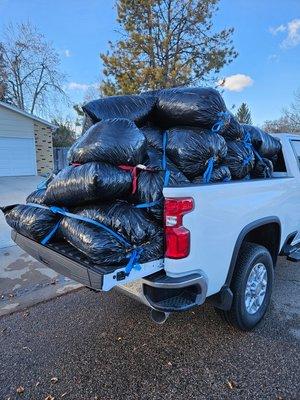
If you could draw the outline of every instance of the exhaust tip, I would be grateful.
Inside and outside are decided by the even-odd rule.
[[[158,324],[162,324],[168,319],[169,315],[169,313],[163,312],[158,310],[152,309],[150,313],[150,318],[151,316],[152,321]]]

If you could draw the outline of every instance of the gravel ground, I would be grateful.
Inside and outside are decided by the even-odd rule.
[[[223,323],[209,304],[186,313],[172,315],[164,325],[155,325],[150,321],[148,308],[116,292],[100,294],[83,289],[0,319],[0,346],[1,350],[0,399],[44,399],[50,395],[56,399],[102,399],[164,399],[285,399],[300,399],[299,367],[300,363],[300,303],[299,298],[300,270],[299,265],[286,263],[277,268],[274,301],[266,319],[255,331],[248,333],[239,332]],[[25,390],[21,395],[16,392],[20,385]]]

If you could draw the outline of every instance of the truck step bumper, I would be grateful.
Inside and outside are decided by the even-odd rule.
[[[288,257],[286,258],[290,261],[295,262],[299,262],[300,260],[300,242],[295,243],[297,244],[288,244],[284,245],[284,247],[282,253]]]
[[[171,312],[185,311],[199,305],[203,304],[206,298],[207,290],[207,280],[204,274],[198,273],[187,275],[183,277],[171,278],[173,277],[166,276],[163,271],[143,279],[143,294],[150,306],[156,310],[168,313]]]
[[[299,248],[291,252],[290,253],[287,257],[288,260],[294,262],[299,262],[300,260],[300,250]]]

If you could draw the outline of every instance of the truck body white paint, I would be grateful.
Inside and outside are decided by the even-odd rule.
[[[180,197],[193,197],[196,208],[190,213],[184,216],[184,226],[191,231],[191,246],[189,256],[183,259],[176,260],[165,258],[164,267],[167,275],[174,277],[183,275],[200,270],[204,272],[208,279],[208,296],[217,293],[225,283],[234,249],[239,236],[242,231],[247,225],[264,218],[275,217],[280,221],[281,229],[281,236],[280,249],[289,234],[296,231],[300,231],[300,173],[299,165],[300,151],[300,136],[292,135],[278,135],[282,143],[284,157],[287,169],[287,173],[275,173],[274,179],[262,179],[181,187],[169,187],[164,189],[164,196],[173,198]]]

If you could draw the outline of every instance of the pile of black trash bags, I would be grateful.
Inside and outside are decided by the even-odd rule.
[[[69,150],[69,165],[50,179],[43,188],[38,189],[27,198],[27,204],[3,208],[8,224],[22,234],[45,245],[52,241],[66,241],[93,261],[104,266],[125,265],[129,274],[131,268],[138,268],[138,263],[162,258],[164,250],[163,225],[163,187],[214,183],[255,178],[270,178],[281,146],[280,141],[257,128],[249,125],[241,125],[228,110],[219,92],[211,88],[191,88],[182,87],[148,92],[137,95],[108,97],[90,102],[83,107],[88,128]]]

